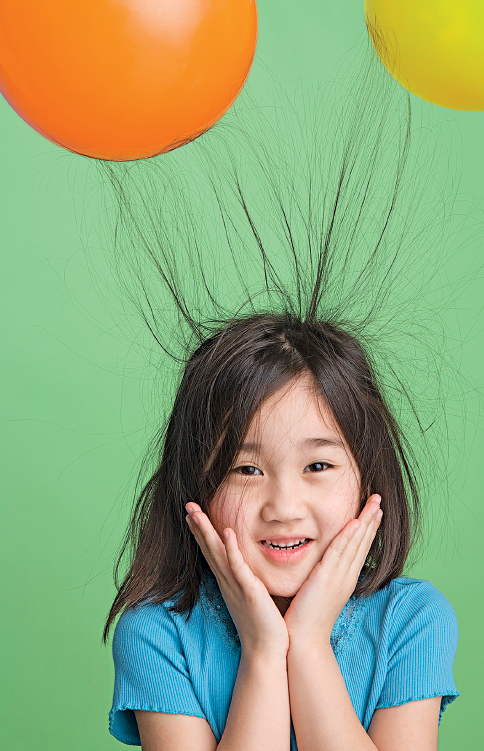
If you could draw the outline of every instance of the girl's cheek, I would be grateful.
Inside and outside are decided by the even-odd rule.
[[[359,501],[359,497],[349,498],[340,496],[336,496],[325,507],[325,513],[320,516],[320,525],[323,539],[328,545],[343,529],[349,522],[357,516]]]
[[[231,503],[226,494],[223,499],[214,499],[210,505],[209,512],[209,517],[212,525],[222,539],[223,539],[223,530],[228,527],[234,530],[237,535],[237,531],[235,528],[235,520],[233,514],[230,514]]]

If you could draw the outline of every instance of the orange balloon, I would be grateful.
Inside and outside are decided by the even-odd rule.
[[[66,149],[92,157],[110,160],[134,160],[169,151],[193,140],[214,125],[235,101],[249,74],[257,42],[257,0],[0,0],[0,91],[21,117],[40,134]]]

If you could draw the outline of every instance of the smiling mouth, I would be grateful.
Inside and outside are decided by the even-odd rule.
[[[279,545],[262,540],[261,542],[264,546],[272,549],[283,550],[291,550],[296,548],[301,547],[311,541],[311,538],[305,538],[297,543],[290,545]]]

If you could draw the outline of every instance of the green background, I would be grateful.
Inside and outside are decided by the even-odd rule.
[[[2,487],[2,646],[4,665],[0,706],[2,715],[1,746],[10,751],[96,751],[121,747],[106,729],[114,682],[110,649],[100,645],[101,628],[114,595],[112,562],[128,516],[136,472],[151,430],[147,424],[149,381],[143,361],[132,349],[114,300],[108,306],[93,283],[82,248],[85,195],[75,191],[82,161],[49,143],[29,128],[2,99],[0,103],[0,234],[2,265]],[[435,540],[412,575],[431,580],[451,601],[459,620],[460,638],[454,673],[461,697],[446,710],[441,724],[439,749],[477,751],[483,747],[481,720],[483,657],[483,472],[484,437],[479,424],[480,391],[474,391],[466,421],[456,419],[450,442],[459,448],[458,465],[449,477],[451,521],[445,540]],[[259,0],[259,48],[249,81],[256,92],[264,66],[274,71],[287,89],[325,79],[345,53],[365,38],[363,0],[297,0]],[[458,151],[462,174],[459,193],[480,210],[483,200],[484,151],[483,146],[484,112],[451,112],[424,103],[429,119],[451,118],[462,139]],[[459,293],[452,320],[462,320],[462,345],[458,356],[471,383],[481,388],[484,344],[482,305],[484,282],[476,272],[470,285]],[[459,252],[458,267],[479,268],[484,226],[477,220],[475,240]]]

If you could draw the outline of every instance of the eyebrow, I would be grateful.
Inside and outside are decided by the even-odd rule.
[[[315,437],[313,438],[306,438],[299,442],[299,447],[302,449],[333,447],[344,449],[345,447],[342,441],[333,438],[323,437]],[[240,449],[242,451],[259,451],[261,448],[261,444],[256,442],[245,442]]]

